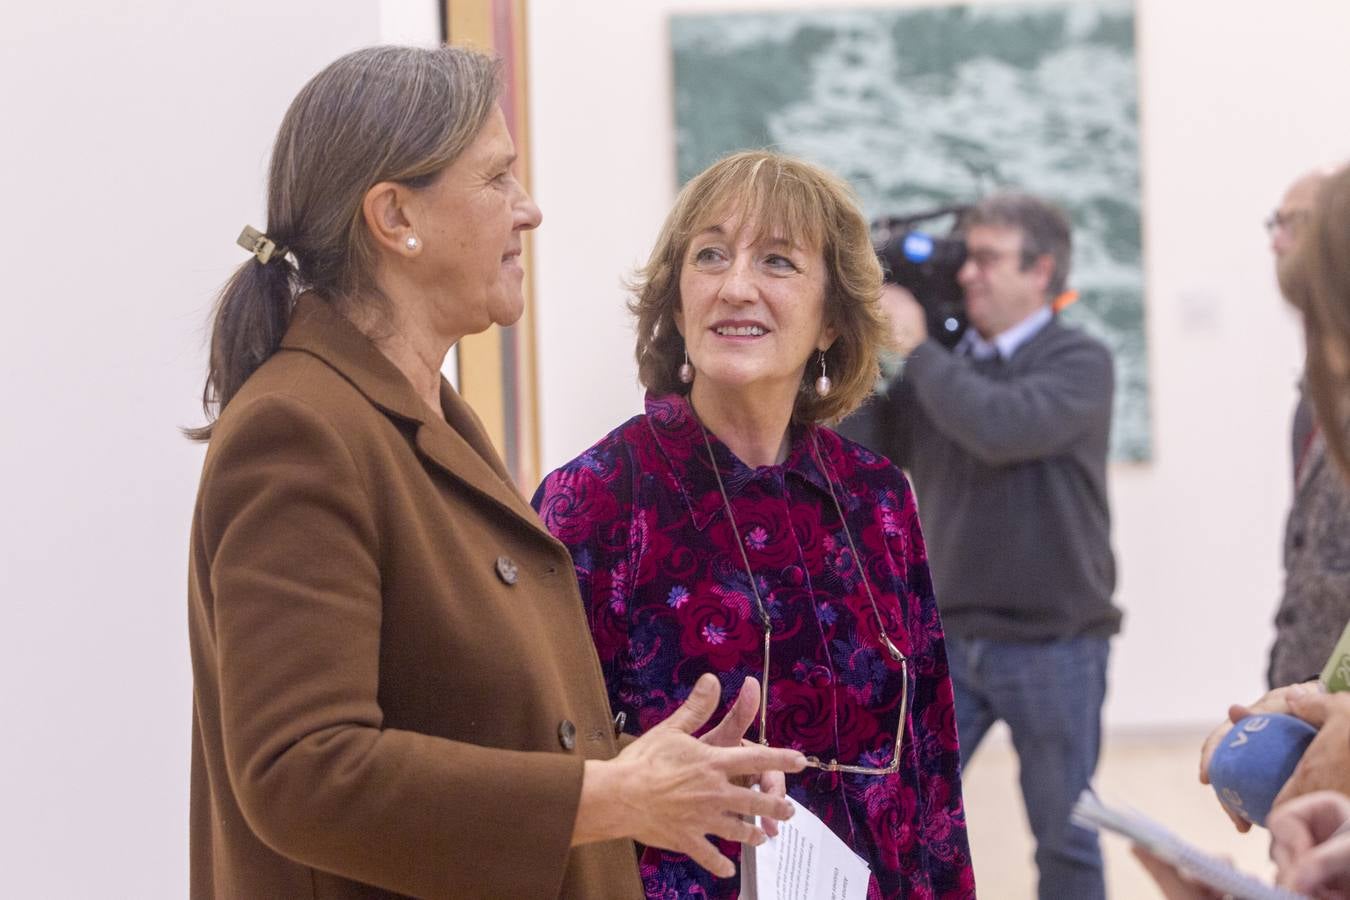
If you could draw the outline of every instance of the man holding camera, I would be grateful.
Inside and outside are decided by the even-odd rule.
[[[950,352],[929,336],[923,308],[905,288],[887,284],[883,297],[895,343],[906,358],[903,373],[872,410],[879,430],[872,445],[909,471],[914,481],[947,640],[963,766],[996,720],[1007,722],[1020,761],[1022,794],[1036,842],[1040,898],[1104,898],[1101,850],[1094,833],[1070,822],[1072,804],[1091,779],[1097,763],[1110,636],[1119,630],[1121,613],[1111,602],[1116,573],[1110,544],[1106,473],[1113,390],[1113,363],[1106,346],[1057,320],[1055,302],[1065,291],[1072,246],[1067,218],[1057,207],[1022,193],[1001,193],[985,199],[961,218],[967,257],[957,273],[970,328]]]

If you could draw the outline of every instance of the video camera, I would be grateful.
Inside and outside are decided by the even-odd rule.
[[[918,223],[949,216],[955,217],[952,230],[969,206],[955,205],[905,216],[878,218],[871,226],[874,245],[885,274],[885,281],[908,289],[925,310],[929,335],[949,350],[959,342],[967,327],[963,292],[957,280],[957,273],[966,260],[965,241],[956,235],[937,236],[913,227]]]

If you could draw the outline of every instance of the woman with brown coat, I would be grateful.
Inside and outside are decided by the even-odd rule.
[[[742,817],[787,815],[777,771],[801,768],[800,753],[738,745],[758,702],[756,684],[702,741],[692,737],[719,704],[715,681],[702,682],[667,724],[620,750],[567,550],[549,535],[516,489],[474,415],[439,373],[447,350],[463,335],[514,322],[522,312],[521,235],[539,224],[540,212],[513,175],[514,148],[497,103],[497,63],[474,52],[389,47],[358,51],[331,64],[302,90],[285,117],[273,153],[266,234],[247,229],[242,240],[253,254],[222,292],[216,315],[205,401],[218,418],[192,435],[209,443],[192,529],[189,598],[194,684],[191,841],[193,897],[640,897],[632,840],[686,852],[721,874],[732,866],[704,836],[759,843],[765,833]],[[736,783],[761,772],[771,790],[758,794]]]

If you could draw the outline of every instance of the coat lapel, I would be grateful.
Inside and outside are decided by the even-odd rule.
[[[447,382],[442,381],[441,397],[445,420],[422,421],[417,433],[416,446],[425,457],[447,473],[525,521],[535,530],[548,534],[538,517],[515,486],[476,415],[469,406]]]
[[[307,294],[299,297],[281,347],[313,354],[338,372],[384,413],[416,425],[414,443],[423,458],[475,493],[499,507],[539,534],[553,540],[534,512],[516,488],[476,415],[448,383],[442,380],[441,396],[444,418],[436,416],[416,394],[402,373],[354,326],[322,300]]]

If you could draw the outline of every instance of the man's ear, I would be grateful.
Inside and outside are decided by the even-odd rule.
[[[365,194],[362,204],[362,214],[365,226],[377,247],[404,256],[415,256],[421,251],[421,242],[417,237],[410,205],[413,198],[412,192],[404,185],[388,181],[375,184]]]
[[[1050,254],[1041,254],[1033,263],[1030,269],[1037,279],[1039,288],[1043,294],[1047,291],[1055,272],[1056,267],[1054,257]]]

